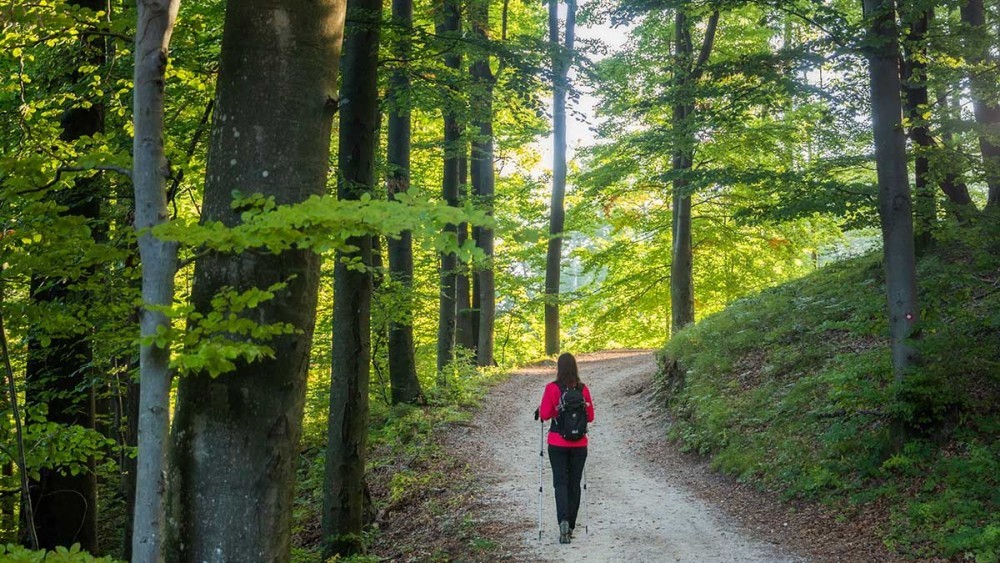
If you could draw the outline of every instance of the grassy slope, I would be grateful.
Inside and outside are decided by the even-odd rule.
[[[804,278],[739,301],[674,337],[663,352],[660,378],[676,420],[671,433],[688,448],[711,456],[717,469],[790,495],[816,499],[844,508],[846,515],[858,503],[876,503],[886,509],[885,541],[900,552],[915,555],[973,556],[982,562],[1000,560],[1000,250],[996,233],[963,233],[963,239],[944,242],[918,266],[924,322],[920,345],[925,365],[900,388],[892,384],[885,314],[884,276],[878,255],[865,257],[830,266]],[[888,427],[892,416],[902,416],[912,427],[912,437],[900,453],[889,451]]]

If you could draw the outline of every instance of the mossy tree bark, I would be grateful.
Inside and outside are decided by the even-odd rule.
[[[288,323],[298,332],[269,340],[275,358],[238,364],[235,370],[215,378],[204,373],[185,376],[179,383],[171,456],[168,559],[174,561],[287,561],[290,557],[292,500],[320,269],[320,256],[308,250],[291,250],[276,254],[249,251],[237,254],[210,253],[197,261],[191,302],[203,315],[212,310],[211,300],[226,286],[238,291],[287,283],[273,298],[246,312],[257,324]],[[231,207],[233,188],[274,198],[278,205],[293,204],[324,192],[327,176],[332,119],[336,108],[336,82],[344,18],[343,0],[290,0],[279,4],[261,0],[230,0],[227,4],[202,218],[232,226],[240,222],[240,211]]]

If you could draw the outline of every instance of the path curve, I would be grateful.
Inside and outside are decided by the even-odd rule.
[[[521,531],[522,555],[525,561],[730,562],[767,562],[800,561],[776,551],[774,546],[748,538],[722,514],[672,482],[668,469],[643,459],[639,452],[653,441],[662,440],[663,428],[650,404],[649,381],[656,367],[652,351],[612,351],[578,356],[581,379],[591,388],[596,408],[596,422],[590,426],[586,500],[578,520],[577,536],[570,545],[559,545],[550,470],[546,453],[543,469],[543,494],[542,539],[538,533],[538,467],[541,426],[531,418],[545,383],[554,378],[554,365],[523,369],[489,392],[469,431],[458,439],[460,448],[471,455],[471,466],[486,479],[490,517]]]

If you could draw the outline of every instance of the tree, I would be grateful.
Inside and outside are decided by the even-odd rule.
[[[473,288],[470,273],[471,262],[463,261],[460,265],[456,283],[456,307],[457,313],[455,338],[456,346],[460,346],[469,351],[475,352],[477,345],[477,337],[474,327],[475,320],[479,312],[473,308],[472,297],[470,292]],[[459,200],[469,200],[469,155],[468,146],[463,143],[459,165]],[[469,225],[466,221],[458,225],[457,243],[461,248],[469,238],[470,234]]]
[[[710,16],[698,58],[694,59],[691,35],[692,22],[682,6],[677,6],[675,16],[675,42],[673,120],[675,147],[673,153],[672,255],[670,284],[671,304],[671,333],[675,333],[694,320],[693,256],[691,226],[691,197],[688,175],[692,168],[696,139],[693,118],[695,107],[693,90],[703,71],[712,50],[720,12],[714,11]]]
[[[915,249],[919,254],[930,246],[937,217],[936,194],[932,181],[929,155],[934,146],[926,116],[930,111],[927,84],[927,51],[926,36],[932,12],[932,6],[909,1],[900,1],[900,10],[902,19],[907,29],[907,40],[904,44],[904,56],[902,60],[902,82],[906,114],[909,125],[909,135],[914,148],[915,211],[916,243]]]
[[[177,243],[161,240],[150,231],[168,218],[165,182],[169,171],[164,151],[164,84],[169,44],[180,0],[143,0],[138,3],[136,42],[135,46],[133,181],[135,197],[135,227],[139,234],[138,243],[142,268],[142,300],[144,305],[140,315],[140,386],[136,482],[141,483],[136,492],[131,556],[138,561],[159,561],[163,560],[165,468],[168,440],[171,377],[169,372],[170,348],[156,341],[158,335],[169,329],[170,323],[163,310],[173,304],[174,278],[177,267]]]
[[[187,332],[201,331],[200,349],[187,351],[211,363],[180,380],[171,451],[169,560],[283,561],[290,557],[292,497],[319,278],[320,256],[310,250],[292,249],[276,253],[251,249],[237,253],[207,252],[196,263],[192,299],[194,310]],[[345,8],[341,0],[266,2],[259,0],[234,0],[227,3],[213,126],[210,140],[202,221],[233,227],[242,223],[246,207],[233,200],[233,187],[281,205],[294,204],[325,192],[332,120],[336,107],[336,83]],[[230,366],[218,360],[227,349],[238,354]],[[268,338],[263,344],[252,336],[263,329]],[[219,318],[231,320],[215,328],[210,323]],[[249,298],[257,307],[242,307]],[[226,366],[233,369],[215,378]]]
[[[440,288],[437,346],[437,360],[438,384],[447,385],[446,367],[454,360],[455,335],[457,310],[456,306],[457,256],[453,251],[445,250],[440,253]],[[459,165],[461,158],[461,131],[458,117],[460,100],[453,85],[449,87],[450,95],[446,96],[443,109],[444,149],[444,167],[442,185],[442,199],[452,206],[457,206],[459,189]],[[437,33],[452,40],[443,58],[445,67],[453,72],[461,66],[461,54],[455,41],[461,32],[461,7],[458,0],[444,0],[442,20],[437,25]],[[449,224],[444,227],[445,237],[457,236],[457,225]]]
[[[568,86],[568,76],[574,44],[576,5],[575,0],[568,0],[565,27],[565,46],[560,45],[559,34],[558,1],[549,0],[549,39],[553,52],[553,178],[550,215],[549,239],[546,263],[545,296],[545,349],[547,355],[557,355],[560,349],[559,297],[560,289],[560,272],[562,264],[562,238],[565,220],[564,204],[567,172],[566,151],[566,101]]]
[[[29,343],[26,376],[26,407],[47,405],[46,421],[93,429],[96,419],[94,388],[93,353],[87,329],[74,334],[52,339],[49,345],[43,347],[35,337]],[[88,470],[73,475],[58,467],[43,467],[38,469],[38,479],[30,479],[30,501],[34,507],[33,516],[39,547],[49,550],[78,543],[84,549],[95,553],[98,548],[97,525],[97,480],[95,463],[91,459]],[[54,193],[54,197],[66,208],[64,215],[77,217],[87,222],[95,234],[101,232],[96,223],[100,217],[103,183],[100,174],[91,173],[78,177],[72,190]],[[104,105],[101,99],[86,98],[63,112],[61,141],[72,142],[87,136],[92,137],[104,132]],[[32,276],[31,293],[35,301],[72,308],[70,301],[88,299],[87,292],[79,289],[85,286],[88,272],[77,278]],[[86,65],[101,66],[104,62],[104,42],[85,28],[76,50],[69,58],[74,65],[69,77],[70,83],[79,83],[83,78],[77,68]],[[104,2],[99,0],[71,0],[68,5],[97,12],[104,9]]]
[[[390,277],[401,286],[407,306],[402,320],[391,322],[388,340],[388,359],[393,403],[413,403],[419,399],[421,392],[416,370],[412,318],[413,262],[412,231],[403,231],[398,238],[390,238],[387,245]],[[408,65],[404,62],[392,73],[386,97],[390,102],[387,139],[387,184],[388,198],[393,199],[397,193],[406,193],[410,186],[411,136],[411,115],[410,82]],[[403,62],[411,56],[411,38],[413,31],[413,0],[393,0],[392,7],[393,24],[399,27],[399,37],[393,46],[395,55]]]
[[[995,95],[995,85],[986,78],[984,67],[992,63],[991,49],[994,45],[993,34],[986,26],[984,4],[983,0],[969,0],[961,8],[962,21],[968,26],[967,47],[970,54],[967,58],[971,68],[969,76],[970,90],[975,119],[979,129],[979,143],[982,156],[985,179],[989,189],[987,207],[1000,205],[1000,143],[996,140],[1000,130],[1000,104],[991,101]]]
[[[493,93],[495,80],[490,69],[489,56],[489,0],[474,0],[470,7],[470,19],[473,37],[478,41],[481,49],[472,63],[471,69],[473,94],[471,104],[474,109],[472,127],[474,136],[471,146],[470,173],[474,193],[478,202],[492,215],[495,191],[493,112]],[[482,366],[493,366],[494,330],[496,313],[495,300],[494,245],[494,232],[491,226],[483,226],[474,230],[477,246],[483,252],[486,262],[476,273],[473,306],[478,312],[474,328],[477,335],[477,365]]]
[[[370,348],[370,314],[372,294],[371,236],[360,236],[347,240],[357,251],[338,253],[334,274],[334,302],[331,389],[323,500],[324,557],[359,553],[363,549],[365,448],[367,439]],[[374,191],[378,119],[378,59],[382,5],[381,0],[351,0],[348,5],[350,20],[345,36],[338,158],[338,199],[355,200]]]
[[[870,20],[866,51],[869,61],[873,130],[879,191],[879,214],[881,219],[893,371],[896,382],[902,382],[906,375],[917,363],[917,353],[912,343],[920,317],[917,295],[913,223],[906,158],[905,140],[901,121],[902,111],[900,92],[898,34],[893,0],[863,0],[864,13]],[[895,437],[898,445],[902,444],[902,427],[897,424]]]

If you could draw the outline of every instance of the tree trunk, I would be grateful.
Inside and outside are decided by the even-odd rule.
[[[338,254],[335,271],[332,365],[328,437],[325,465],[322,525],[324,537],[324,560],[335,555],[346,556],[362,552],[365,502],[365,445],[367,440],[370,345],[370,310],[372,294],[372,273],[348,268],[345,259],[356,259],[366,266],[372,265],[370,236],[350,238],[347,243],[359,249],[351,254]],[[341,200],[355,200],[374,192],[379,110],[377,73],[382,5],[381,0],[349,0],[348,9],[350,20],[345,37],[340,114],[338,196]]]
[[[472,103],[474,109],[472,129],[478,133],[471,145],[471,158],[470,169],[474,194],[491,216],[493,212],[495,184],[493,125],[493,91],[495,80],[490,69],[489,55],[484,53],[472,63],[470,71],[475,85],[473,89],[475,94]],[[494,234],[492,228],[483,227],[478,230],[477,244],[487,258],[487,264],[477,272],[477,292],[479,316],[475,329],[477,333],[477,365],[482,366],[494,366],[495,285],[494,280]],[[488,43],[489,15],[489,0],[475,0],[470,7],[473,35],[483,44]]]
[[[680,7],[675,14],[675,96],[673,110],[673,133],[675,146],[672,157],[672,166],[675,177],[673,181],[672,212],[671,309],[671,334],[694,322],[695,314],[693,275],[692,212],[690,181],[688,175],[692,169],[696,138],[693,117],[695,109],[694,89],[703,71],[714,45],[714,40],[720,13],[715,10],[708,19],[702,44],[695,61],[691,33],[692,23]]]
[[[562,241],[565,215],[564,204],[567,171],[566,138],[566,101],[568,86],[568,75],[573,50],[575,27],[575,0],[568,0],[565,30],[565,46],[560,51],[558,8],[558,1],[552,0],[549,4],[549,42],[556,53],[553,58],[553,183],[550,210],[550,236],[547,250],[545,292],[545,355],[557,355],[560,351],[560,328],[559,305]]]
[[[446,367],[454,360],[454,353],[456,322],[456,282],[457,258],[455,253],[446,251],[440,254],[440,289],[437,349],[438,385],[447,385]],[[458,206],[460,146],[461,134],[456,107],[459,102],[453,88],[448,92],[454,95],[447,98],[443,109],[444,131],[444,165],[442,191],[442,197],[449,205]],[[461,31],[461,4],[456,0],[446,0],[443,5],[443,20],[437,27],[438,34],[454,37]],[[444,65],[453,71],[460,69],[461,59],[457,42],[452,41],[448,51],[444,56]],[[444,230],[446,235],[456,236],[457,225],[447,224]]]
[[[920,312],[917,300],[913,224],[906,162],[905,141],[901,120],[900,83],[898,71],[898,37],[892,0],[863,0],[865,16],[872,19],[869,32],[873,37],[871,43],[880,46],[868,52],[871,86],[872,118],[879,192],[879,211],[882,225],[888,309],[894,379],[899,383],[917,362],[917,353],[912,344]],[[903,440],[902,425],[896,423],[894,441],[898,446]]]
[[[954,159],[948,158],[941,164],[946,168],[943,172],[940,187],[948,198],[950,205],[949,210],[953,212],[960,221],[966,220],[969,215],[975,214],[978,210],[971,198],[967,185],[962,178],[963,171],[960,163],[956,163]],[[937,104],[943,115],[945,124],[941,132],[943,148],[947,151],[954,151],[954,134],[951,127],[947,125],[958,111],[953,111],[951,101],[942,90],[937,96]]]
[[[86,333],[62,338],[53,338],[49,346],[42,348],[34,337],[29,341],[25,396],[27,406],[48,405],[47,420],[65,426],[79,426],[94,430],[96,416],[92,366],[93,355],[90,342]],[[88,470],[74,475],[64,474],[58,469],[39,468],[39,479],[30,481],[29,489],[39,547],[51,550],[58,546],[68,547],[78,542],[83,549],[94,553],[98,551],[97,520],[96,467],[91,459]],[[67,208],[63,215],[79,217],[91,223],[99,219],[102,197],[100,175],[91,175],[76,180],[73,191],[54,195]],[[77,106],[64,111],[61,121],[61,140],[71,142],[86,136],[93,136],[104,131],[104,105],[101,99],[90,99],[86,107]],[[31,298],[40,303],[65,303],[86,298],[86,292],[73,290],[74,286],[85,284],[87,273],[77,279],[51,279],[34,277],[31,282]],[[84,78],[76,69],[78,64],[104,65],[104,45],[84,35],[72,60],[73,71],[67,79],[76,84]],[[97,11],[105,8],[103,0],[69,0],[67,5]]]
[[[273,298],[246,312],[257,324],[288,323],[299,332],[269,339],[275,358],[239,363],[236,369],[215,379],[204,373],[185,376],[179,384],[172,450],[169,557],[170,561],[287,561],[290,555],[292,500],[320,269],[320,256],[308,250],[290,250],[277,254],[250,251],[237,254],[210,253],[197,262],[191,303],[203,315],[212,310],[211,301],[222,287],[239,291],[287,283]],[[274,198],[276,205],[291,205],[325,192],[344,7],[341,0],[290,0],[280,3],[261,0],[232,0],[227,3],[213,127],[209,147],[203,219],[233,226],[240,222],[240,211],[231,208],[233,187]]]
[[[693,258],[691,224],[691,199],[689,191],[687,173],[691,170],[693,148],[695,141],[693,127],[690,121],[693,111],[693,105],[690,100],[692,93],[688,91],[693,85],[691,74],[693,50],[689,19],[682,9],[677,9],[675,16],[675,47],[676,97],[673,110],[674,141],[676,145],[673,153],[672,164],[674,173],[672,203],[672,253],[670,289],[671,297],[671,334],[675,333],[694,321]]]
[[[388,243],[389,272],[392,279],[402,285],[406,294],[405,320],[391,323],[388,344],[392,404],[417,402],[422,394],[416,370],[412,321],[410,316],[412,312],[413,253],[411,231],[403,231],[397,239],[389,238]],[[391,75],[387,98],[394,104],[388,119],[387,146],[387,159],[389,171],[387,176],[388,198],[393,199],[395,194],[407,192],[410,186],[411,146],[411,117],[410,80],[406,63]],[[399,59],[406,60],[410,57],[413,14],[412,0],[392,0],[392,18],[403,34],[394,48]]]
[[[475,351],[476,343],[473,325],[473,312],[470,292],[472,288],[469,271],[470,264],[466,262],[460,265],[456,281],[456,308],[457,312],[456,329],[456,345],[464,348],[468,351]],[[468,147],[464,142],[459,163],[459,196],[461,201],[468,200],[468,170],[469,164]],[[469,223],[463,222],[458,225],[457,240],[459,246],[464,245],[469,238]]]
[[[908,30],[902,68],[903,92],[905,96],[907,117],[910,123],[909,135],[914,148],[915,205],[915,250],[918,255],[926,251],[932,243],[934,230],[937,220],[936,193],[930,177],[929,153],[934,149],[934,143],[924,114],[930,111],[927,83],[927,47],[925,38],[931,13],[931,7],[920,8],[901,3],[900,10]]]
[[[962,21],[969,27],[966,45],[969,52],[968,61],[973,68],[969,75],[970,91],[976,123],[979,127],[979,142],[982,154],[985,179],[989,187],[987,208],[997,205],[1000,201],[1000,126],[1000,105],[984,101],[993,98],[996,84],[984,76],[983,66],[994,62],[989,50],[994,46],[993,35],[985,24],[984,0],[968,0],[961,8]]]
[[[163,132],[164,85],[169,43],[180,0],[139,0],[135,43],[133,181],[135,200],[135,228],[139,232],[138,243],[142,272],[142,299],[144,307],[140,314],[140,335],[144,340],[140,346],[140,384],[136,481],[143,484],[136,491],[132,541],[133,561],[154,562],[163,560],[165,479],[171,380],[169,370],[170,350],[151,341],[160,330],[169,329],[170,322],[163,312],[152,308],[172,306],[177,262],[177,244],[157,239],[149,231],[153,226],[166,222],[168,215],[165,185],[169,170],[164,151]]]

